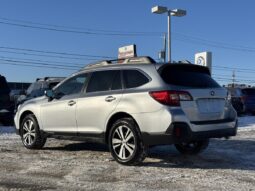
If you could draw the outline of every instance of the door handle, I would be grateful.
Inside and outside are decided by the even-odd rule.
[[[72,100],[67,103],[69,104],[67,105],[72,106],[76,104],[76,102]]]
[[[116,98],[112,96],[109,96],[105,98],[106,103],[107,102],[111,102],[115,100],[116,100]]]

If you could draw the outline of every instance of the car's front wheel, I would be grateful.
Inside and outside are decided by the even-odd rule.
[[[118,163],[126,165],[136,165],[140,163],[145,159],[146,155],[146,150],[141,138],[141,134],[136,124],[133,119],[129,118],[124,118],[115,122],[112,127],[109,134],[109,139],[108,141],[110,150],[113,157]]]
[[[44,137],[41,135],[38,123],[34,115],[32,114],[28,114],[23,120],[21,124],[20,134],[21,136],[22,142],[25,147],[29,149],[41,149],[44,145],[46,141],[46,137]]]
[[[175,144],[176,149],[181,153],[183,154],[187,154],[194,155],[200,153],[206,149],[208,147],[209,143],[209,139],[205,139],[207,140],[197,141],[193,141],[185,143]]]

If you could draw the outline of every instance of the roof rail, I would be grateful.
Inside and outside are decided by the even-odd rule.
[[[44,77],[42,78],[38,78],[37,77],[36,82],[39,81],[46,81],[50,79],[54,80],[57,79],[65,79],[65,77]]]
[[[95,63],[90,64],[84,67],[82,70],[85,69],[93,67],[97,67],[110,65],[119,64],[152,64],[156,63],[156,61],[150,57],[148,56],[139,56],[141,57],[136,57],[126,58],[110,60],[105,60],[99,61]]]

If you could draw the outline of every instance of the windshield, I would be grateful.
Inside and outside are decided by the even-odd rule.
[[[41,82],[36,82],[32,84],[31,84],[27,90],[27,95],[33,97],[35,97],[43,95],[43,90],[44,92],[43,87],[43,83]]]

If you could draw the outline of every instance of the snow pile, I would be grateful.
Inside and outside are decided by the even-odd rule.
[[[255,116],[242,116],[244,117],[239,117],[238,120],[238,125],[239,131],[246,131],[255,130]]]

